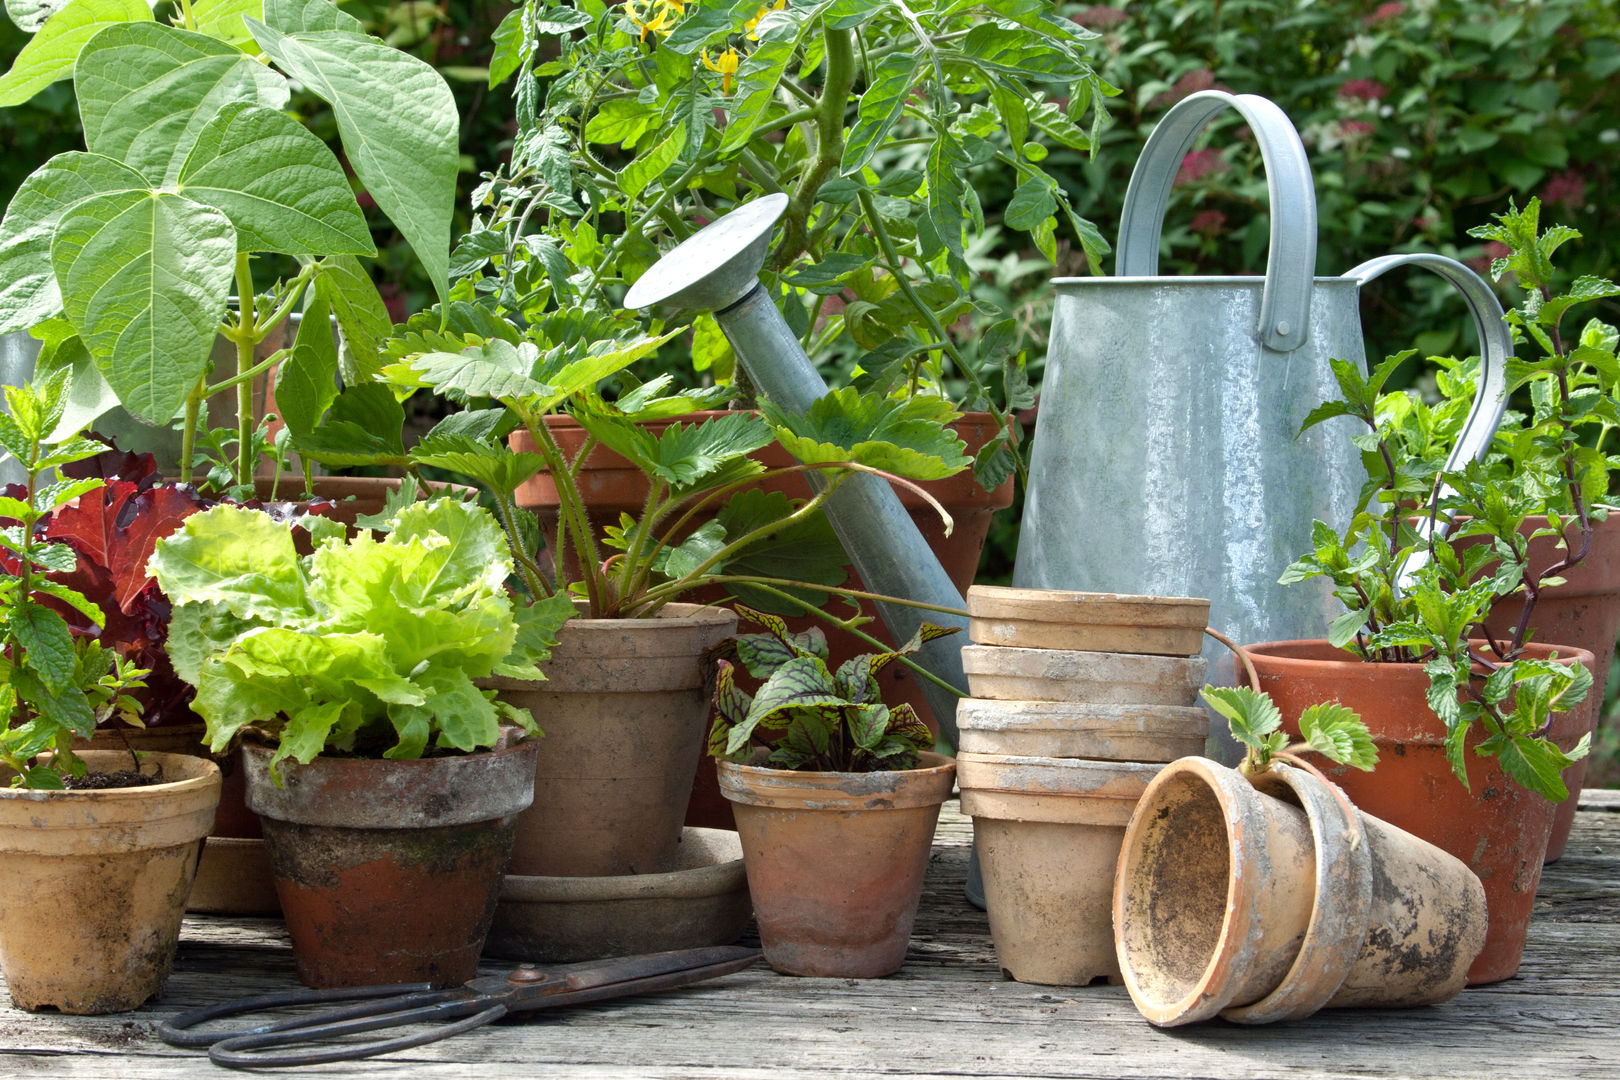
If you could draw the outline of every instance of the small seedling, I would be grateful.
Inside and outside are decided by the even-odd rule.
[[[1298,724],[1304,741],[1292,743],[1282,729],[1281,713],[1268,694],[1245,687],[1203,687],[1203,699],[1228,720],[1232,736],[1247,749],[1240,770],[1251,777],[1266,772],[1278,758],[1315,772],[1312,766],[1297,755],[1304,750],[1314,751],[1334,762],[1371,772],[1379,757],[1367,727],[1356,712],[1339,703],[1318,703],[1303,710]]]

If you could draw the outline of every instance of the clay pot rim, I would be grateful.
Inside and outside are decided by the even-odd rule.
[[[1128,775],[1140,775],[1149,779],[1165,768],[1166,764],[1065,757],[1055,757],[1031,755],[1007,755],[972,752],[962,752],[957,755],[958,766],[965,764],[1027,768],[1060,772],[1115,772]]]
[[[66,790],[15,788],[0,785],[0,798],[24,801],[93,801],[105,804],[134,803],[153,796],[192,792],[218,786],[222,775],[217,764],[205,756],[167,752],[144,753],[140,763],[141,772],[148,772],[147,764],[164,764],[166,772],[171,763],[196,762],[200,767],[196,774],[177,780],[148,785],[105,789]],[[118,759],[125,763],[129,762],[129,753],[120,750],[76,750],[75,754],[93,771],[104,767],[97,762],[101,759]],[[10,769],[0,770],[0,780],[10,775]],[[118,771],[115,761],[109,760],[105,763]]]
[[[683,827],[683,842],[699,838],[712,846],[698,865],[669,871],[628,875],[574,876],[506,875],[500,896],[500,903],[592,903],[641,900],[696,899],[726,895],[747,888],[746,870],[737,834],[729,830],[703,829]]]
[[[806,809],[855,809],[849,803],[884,799],[884,806],[862,805],[860,809],[895,810],[941,804],[948,797],[954,784],[956,759],[930,751],[919,752],[919,766],[909,769],[866,772],[800,771],[718,760],[716,764],[722,791],[730,799],[727,781],[750,792],[789,780],[806,791],[802,797],[783,791],[761,795],[758,805],[786,806],[798,803]],[[768,752],[760,749],[755,757],[762,757]]]
[[[1120,608],[1147,609],[1140,615],[1133,610],[1130,624],[1158,627],[1193,627],[1194,618],[1200,631],[1206,623],[1211,600],[1192,597],[1173,597],[984,585],[972,585],[965,596],[969,616],[977,618],[1046,623],[1070,623],[1078,625],[1110,625],[1121,616]],[[1142,621],[1147,613],[1162,616],[1162,620]]]
[[[1418,676],[1427,679],[1423,665],[1415,663],[1386,663],[1362,660],[1333,645],[1325,638],[1281,640],[1242,645],[1244,652],[1265,656],[1269,663],[1296,668],[1326,669],[1335,674],[1365,671],[1375,669],[1392,672],[1390,678]],[[1524,658],[1545,659],[1553,652],[1557,653],[1556,659],[1562,661],[1579,660],[1590,668],[1597,663],[1592,653],[1579,647],[1542,642],[1530,642],[1525,647]],[[1470,645],[1486,646],[1484,639],[1470,639]]]

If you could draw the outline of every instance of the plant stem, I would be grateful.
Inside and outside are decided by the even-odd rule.
[[[205,372],[186,399],[184,427],[179,465],[183,482],[187,483],[191,482],[196,433],[202,404],[206,396],[206,374]]]
[[[250,481],[252,465],[251,445],[255,421],[251,378],[255,349],[262,336],[257,325],[254,309],[255,300],[248,252],[238,252],[235,272],[239,306],[239,319],[236,338],[238,378],[243,380],[236,385],[238,450],[235,482],[242,486]]]
[[[816,150],[802,171],[791,195],[784,221],[783,236],[772,264],[779,269],[787,267],[808,248],[808,222],[817,192],[842,159],[844,147],[844,121],[857,72],[851,31],[828,28],[824,31],[825,51],[823,88],[820,99],[814,103],[816,139]]]

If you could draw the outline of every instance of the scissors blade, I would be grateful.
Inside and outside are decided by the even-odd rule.
[[[743,970],[761,957],[760,950],[735,946],[716,946],[665,952],[567,965],[544,971],[545,981],[530,987],[514,984],[507,999],[511,1012],[567,1006],[679,987]]]

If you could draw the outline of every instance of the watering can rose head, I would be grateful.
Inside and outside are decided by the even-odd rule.
[[[499,527],[485,510],[443,498],[411,505],[393,517],[383,540],[364,532],[346,540],[339,524],[319,529],[314,553],[299,557],[289,527],[260,511],[224,506],[191,516],[173,537],[159,542],[149,567],[175,606],[168,647],[177,673],[198,689],[194,709],[207,723],[208,740],[217,753],[247,728],[277,745],[273,768],[288,759],[306,763],[325,752],[410,759],[438,752],[470,752],[497,744],[503,722],[539,734],[532,715],[502,702],[473,682],[494,674],[535,680],[562,623],[574,613],[566,599],[553,598],[527,607],[513,603],[504,585],[512,570]]]

